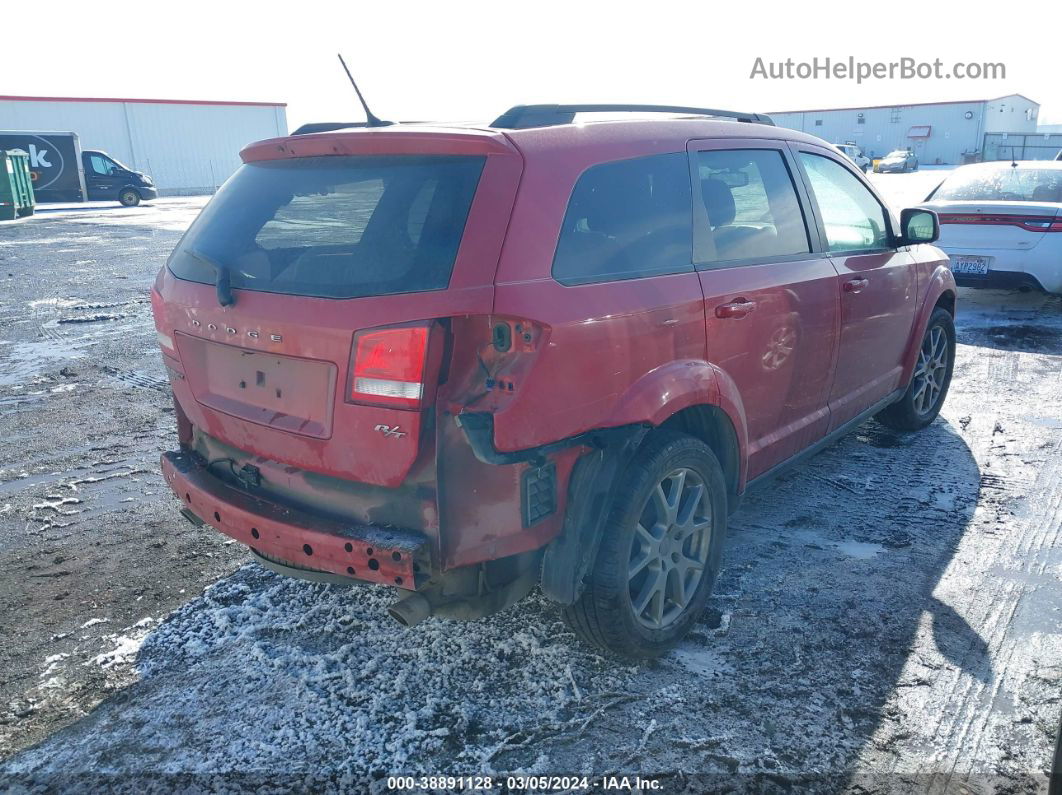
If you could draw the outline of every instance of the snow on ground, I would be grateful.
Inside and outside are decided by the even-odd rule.
[[[0,763],[9,782],[170,788],[181,783],[236,791],[316,785],[355,791],[392,773],[651,773],[664,777],[671,792],[804,776],[799,787],[866,792],[951,790],[1027,792],[1041,791],[1062,702],[1062,300],[1039,294],[961,291],[958,358],[953,387],[941,419],[920,434],[899,435],[872,422],[749,498],[732,521],[721,580],[702,620],[682,647],[656,663],[638,664],[599,655],[575,641],[546,601],[535,595],[501,614],[469,625],[432,619],[405,631],[384,615],[393,594],[385,589],[326,586],[288,580],[248,563],[174,609],[142,618],[123,592],[92,603],[104,613],[77,614],[73,645],[39,643],[33,699],[40,715],[51,709],[62,729]],[[139,506],[121,511],[112,495],[100,533],[117,535],[149,511],[168,533],[216,535],[181,524],[164,489],[130,483]],[[38,471],[0,486],[23,520],[56,488]],[[152,556],[127,543],[128,568],[142,565]],[[138,457],[169,441],[147,433]],[[174,560],[157,570],[184,576]],[[90,672],[109,683],[92,692]],[[92,485],[78,497],[92,510]]]

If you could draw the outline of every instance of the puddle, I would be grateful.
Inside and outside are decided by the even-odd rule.
[[[0,386],[13,386],[24,383],[61,363],[77,360],[86,354],[69,340],[53,339],[39,341],[23,342],[14,342],[4,353],[3,366],[0,370]]]
[[[831,549],[849,557],[860,560],[869,560],[886,551],[886,547],[880,544],[853,540],[832,541],[816,532],[808,530],[798,530],[789,534],[792,539],[800,544],[822,549]]]
[[[1024,419],[1033,424],[1049,428],[1062,428],[1062,418],[1052,417],[1035,417],[1027,416]]]
[[[854,558],[864,560],[871,559],[886,550],[882,545],[873,543],[854,541],[849,540],[831,545],[841,553]]]

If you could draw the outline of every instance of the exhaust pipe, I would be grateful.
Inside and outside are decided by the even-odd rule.
[[[405,627],[412,627],[428,617],[432,611],[431,605],[421,593],[411,593],[410,595],[392,604],[388,609],[388,613],[392,618]]]

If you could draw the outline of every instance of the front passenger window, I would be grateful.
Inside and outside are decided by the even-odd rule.
[[[830,251],[853,251],[882,249],[888,247],[888,231],[884,208],[858,179],[844,167],[827,157],[801,152],[800,159],[810,179],[812,191],[818,204]]]

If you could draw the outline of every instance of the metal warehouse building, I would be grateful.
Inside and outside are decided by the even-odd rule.
[[[208,193],[223,182],[240,164],[239,149],[252,141],[288,134],[284,103],[132,99],[0,96],[0,130],[72,131],[78,134],[82,148],[104,150],[121,163],[152,176],[162,195]]]
[[[1013,156],[1023,159],[1049,159],[1058,151],[1058,146],[1037,133],[1038,103],[1020,94],[1013,94],[993,99],[781,112],[770,113],[777,125],[810,133],[835,144],[852,142],[860,146],[869,157],[880,157],[895,149],[912,149],[922,164],[958,164],[980,160],[1006,159]]]

